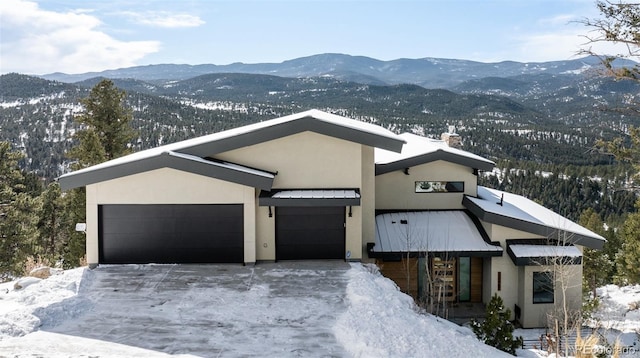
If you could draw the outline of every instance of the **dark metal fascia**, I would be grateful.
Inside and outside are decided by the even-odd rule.
[[[499,241],[491,241],[491,239],[485,230],[480,221],[477,217],[468,210],[463,210],[463,211],[472,221],[476,227],[476,228],[485,242],[486,243],[490,245],[499,247],[502,249],[502,247]],[[502,252],[503,250],[501,250],[501,252],[500,256],[502,256]]]
[[[517,266],[530,266],[553,265],[554,261],[559,262],[566,265],[578,265],[582,264],[582,257],[572,257],[564,256],[555,258],[543,257],[516,257],[511,248],[511,246],[516,240],[507,240],[507,252],[513,263]],[[537,241],[545,241],[539,239]],[[544,243],[539,245],[545,245]]]
[[[399,170],[404,170],[405,168],[412,167],[436,161],[441,160],[457,164],[471,168],[473,170],[479,170],[488,171],[493,170],[495,164],[463,156],[462,156],[439,149],[433,152],[385,164],[375,164],[375,175],[379,175]]]
[[[266,190],[270,190],[273,184],[274,178],[267,176],[263,176],[229,168],[213,163],[210,164],[170,155],[169,153],[165,152],[158,155],[113,166],[91,170],[83,173],[73,174],[57,178],[62,190],[67,190],[109,180],[162,168],[170,168],[210,177],[235,183]]]
[[[481,257],[485,258],[502,256],[502,251],[450,251],[444,252],[434,251],[424,252],[412,251],[408,253],[406,252],[395,251],[391,252],[381,252],[373,251],[373,245],[371,248],[367,247],[369,258],[376,258],[393,261],[399,261],[403,258],[407,258],[407,253],[410,258],[416,258],[428,256],[429,257]]]
[[[490,223],[499,225],[534,234],[540,235],[546,238],[553,238],[555,234],[559,234],[563,232],[567,233],[569,237],[565,242],[575,244],[595,249],[603,249],[604,241],[572,232],[557,229],[541,224],[534,223],[486,211],[472,201],[465,195],[462,203],[470,212],[481,220]]]
[[[182,153],[189,154],[201,157],[205,157],[281,138],[302,132],[309,131],[361,144],[384,149],[396,152],[400,152],[405,142],[401,139],[396,139],[345,126],[342,126],[324,121],[309,116],[306,117],[257,129],[249,132],[241,133],[236,135],[189,147],[182,148],[176,151]]]
[[[163,156],[168,156],[169,158],[167,167],[226,181],[265,190],[270,190],[274,180],[273,175],[265,176],[234,169],[226,167],[221,164],[214,162],[210,164],[174,156],[164,152]]]

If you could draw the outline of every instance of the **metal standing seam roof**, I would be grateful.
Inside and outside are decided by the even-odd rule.
[[[582,253],[578,248],[572,245],[565,246],[559,245],[544,245],[528,244],[508,244],[508,253],[514,263],[519,266],[526,265],[538,265],[545,264],[551,258],[561,258],[565,264],[577,264],[581,263]]]
[[[583,255],[578,248],[572,245],[567,246],[551,245],[542,245],[520,244],[513,244],[509,246],[513,252],[514,256],[519,258],[526,257],[580,257]]]
[[[361,197],[360,193],[358,189],[281,189],[283,190],[264,191],[260,194],[259,201],[259,206],[325,206],[359,206]]]
[[[503,251],[502,246],[492,245],[486,241],[476,225],[467,213],[461,210],[441,211],[397,212],[376,215],[376,234],[375,245],[370,251],[374,253],[401,253],[405,252],[418,253],[424,252],[433,253],[454,253],[478,256],[501,256]]]
[[[495,164],[493,161],[463,150],[450,147],[443,141],[424,137],[409,133],[403,133],[398,136],[407,142],[403,147],[401,152],[399,153],[379,148],[375,148],[376,175],[378,175],[438,160],[446,161],[470,167],[471,168],[487,171],[494,169]]]
[[[484,187],[479,185],[477,189],[478,197],[473,197],[466,194],[463,199],[463,205],[477,217],[483,221],[543,236],[560,240],[566,243],[576,244],[596,249],[601,249],[606,241],[603,237],[544,207],[522,196]]]
[[[400,152],[405,141],[392,132],[379,126],[316,110],[310,110],[304,112],[282,117],[166,145],[138,152],[83,169],[62,175],[58,179],[62,187],[66,189],[83,186],[125,175],[135,174],[135,170],[127,170],[125,174],[119,168],[127,167],[133,163],[141,164],[148,160],[152,160],[161,156],[165,153],[177,153],[201,158],[213,156],[216,154],[306,131],[310,131],[370,146]],[[138,172],[147,170],[145,165],[140,165]],[[271,189],[260,186],[261,189]]]

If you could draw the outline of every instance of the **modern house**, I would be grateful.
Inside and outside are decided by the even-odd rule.
[[[410,134],[397,135],[379,126],[315,110],[304,112],[139,152],[61,176],[58,181],[63,189],[87,187],[87,260],[90,265],[124,263],[235,263],[252,264],[260,261],[330,259],[377,262],[382,266],[400,262],[407,257],[416,262],[415,277],[423,277],[425,272],[438,272],[439,289],[451,301],[488,302],[493,292],[501,295],[508,306],[517,307],[516,317],[527,327],[545,325],[541,317],[554,302],[554,280],[548,258],[569,258],[570,266],[577,268],[574,279],[581,283],[581,247],[601,248],[604,242],[602,237],[522,197],[477,186],[478,173],[493,169],[494,162],[455,148],[456,135],[449,135],[448,141],[433,140]],[[403,290],[418,296],[424,291],[424,280],[420,279]],[[582,288],[572,286],[570,294],[579,303]]]

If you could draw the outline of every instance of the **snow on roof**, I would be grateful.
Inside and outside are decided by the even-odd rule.
[[[540,232],[528,231],[534,228],[542,227],[569,234],[565,239],[569,242],[576,242],[582,245],[585,244],[597,246],[601,247],[606,240],[601,236],[546,208],[523,196],[488,188],[479,185],[477,188],[478,197],[465,196],[463,203],[473,212],[482,219],[486,221],[489,215],[495,218],[503,218],[512,219],[509,223],[516,224],[514,228],[525,231],[540,234],[545,234]],[[481,215],[474,211],[474,205],[482,211]],[[583,239],[588,239],[584,242],[577,242]],[[474,204],[470,207],[467,201]],[[488,222],[493,222],[490,217]],[[523,223],[526,225],[520,225],[517,223]],[[501,221],[499,224],[506,224]],[[502,205],[498,204],[502,201]],[[504,226],[512,226],[507,224]]]
[[[65,190],[86,185],[92,183],[114,179],[119,177],[131,175],[162,168],[170,168],[225,180],[262,189],[271,189],[276,174],[228,162],[209,160],[187,154],[168,151],[166,152],[157,152],[152,156],[131,161],[126,161],[116,165],[107,167],[95,166],[82,171],[67,174],[58,178],[61,188]],[[83,175],[89,178],[82,178]],[[80,175],[74,174],[80,172]]]
[[[173,152],[171,151],[165,153],[171,156],[176,157],[197,162],[204,164],[225,168],[254,175],[261,176],[268,178],[274,179],[275,175],[272,173],[244,166],[234,163],[219,161],[213,161],[205,159],[195,156],[187,154]]]
[[[482,157],[460,149],[449,147],[444,141],[440,140],[432,139],[409,133],[403,133],[398,136],[407,142],[403,147],[401,153],[398,153],[378,148],[375,149],[375,164],[386,164],[440,151],[476,161],[484,162],[493,166],[494,162]]]
[[[79,175],[99,169],[103,169],[141,160],[159,155],[165,152],[179,152],[194,147],[244,134],[255,132],[259,130],[309,117],[313,118],[319,121],[340,126],[402,142],[402,140],[394,133],[380,126],[312,109],[307,111],[248,125],[207,135],[161,146],[137,152],[99,164],[86,168],[62,175],[60,179],[72,175]]]
[[[501,247],[488,244],[483,238],[475,224],[465,212],[456,210],[457,211],[432,211],[387,213],[376,216],[376,241],[372,251],[377,252],[477,252],[499,253],[503,251]]]
[[[572,245],[568,246],[552,245],[517,244],[511,244],[510,247],[515,257],[520,258],[552,257],[582,257],[581,251],[576,247]]]
[[[343,199],[347,198],[352,199],[360,198],[360,194],[354,189],[349,189],[345,190],[341,189],[323,189],[319,190],[282,190],[270,196],[275,199]]]

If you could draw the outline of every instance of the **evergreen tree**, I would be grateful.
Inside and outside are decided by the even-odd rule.
[[[623,225],[621,232],[622,244],[622,248],[617,259],[617,264],[619,276],[618,279],[619,283],[626,284],[635,284],[640,283],[640,213],[633,213],[628,216]],[[640,200],[637,204],[640,205]]]
[[[134,137],[134,132],[131,126],[132,112],[125,104],[125,92],[116,88],[111,80],[105,79],[94,86],[87,97],[80,101],[86,109],[76,120],[81,128],[74,136],[78,144],[66,154],[70,157],[77,160],[73,166],[76,170],[101,163],[130,153],[129,143]],[[85,253],[85,240],[84,233],[75,232],[75,223],[86,222],[86,193],[84,188],[77,188],[68,192],[64,201],[66,215],[64,218],[66,230],[63,234],[65,238],[63,245],[62,254],[65,268],[75,267],[80,263]]]
[[[18,166],[18,162],[23,156],[19,153],[11,150],[9,142],[0,142],[0,281],[9,277],[21,274],[27,258],[33,254],[37,234],[36,229],[37,216],[33,213],[38,211],[38,201],[31,197],[25,190],[24,177]]]
[[[87,97],[81,100],[81,104],[85,107],[84,112],[75,119],[81,128],[74,136],[78,143],[67,155],[78,160],[77,167],[82,168],[93,165],[125,155],[130,153],[129,145],[134,136],[134,132],[131,127],[132,115],[131,109],[125,106],[125,92],[116,88],[111,80],[104,79],[94,86]]]
[[[495,293],[486,309],[485,319],[481,322],[474,319],[471,322],[471,327],[473,331],[480,340],[486,344],[494,347],[510,354],[515,355],[516,349],[522,347],[523,341],[522,337],[513,337],[514,326],[509,320],[511,313],[510,309],[505,309],[502,298]]]
[[[39,230],[39,243],[38,248],[42,257],[46,258],[51,262],[57,261],[60,257],[62,252],[61,248],[65,240],[64,234],[66,233],[65,226],[71,224],[65,221],[65,207],[61,192],[60,185],[56,182],[52,182],[41,195],[40,200],[42,204],[39,216],[38,228]]]
[[[617,59],[628,59],[637,60],[640,55],[640,14],[640,4],[632,2],[625,2],[621,1],[617,2],[598,0],[596,4],[601,16],[598,18],[586,19],[582,21],[584,25],[592,29],[586,37],[589,44],[599,43],[602,42],[623,45],[617,48],[625,50],[615,55],[601,55],[594,52],[591,47],[580,52],[584,54],[594,55],[600,57],[606,70],[608,75],[618,78],[626,78],[636,80],[640,80],[640,66],[636,65],[624,67],[616,67],[614,63]]]
[[[609,256],[605,250],[597,250],[584,247],[583,256],[583,289],[592,292],[592,297],[597,297],[596,292],[596,288],[608,283],[613,275],[612,267],[614,267],[613,258]],[[582,214],[579,221],[579,224],[604,237],[606,233],[604,229],[604,224],[597,213],[592,208],[588,208]]]
[[[84,188],[78,188],[70,191],[64,196],[63,204],[65,208],[64,214],[62,219],[65,224],[65,232],[62,234],[64,238],[60,254],[63,260],[63,268],[67,269],[81,265],[86,252],[86,239],[84,233],[75,231],[75,224],[86,222],[86,196]]]

